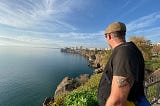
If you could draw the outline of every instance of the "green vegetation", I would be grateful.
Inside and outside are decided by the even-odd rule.
[[[64,102],[64,106],[97,106],[98,104],[97,99],[97,95],[96,97],[97,93],[97,90],[91,89],[83,89],[80,91],[74,91],[66,97]]]
[[[66,97],[64,102],[64,106],[96,106],[98,104],[97,99],[97,93],[98,89],[97,89],[99,85],[100,77],[101,79],[102,74],[94,74],[96,75],[92,75],[90,79],[83,85],[76,89],[72,92]]]
[[[55,98],[54,102],[51,101],[48,106],[63,106],[64,101],[66,97],[68,94],[66,92],[64,93],[59,96]]]
[[[149,101],[151,102],[154,98],[152,97],[156,97],[157,91],[156,93],[157,89],[156,91],[157,87],[157,85],[156,84],[147,88],[147,94],[146,95]]]
[[[145,65],[147,69],[150,69],[154,71],[158,69],[159,67],[160,69],[160,55],[159,57],[157,56],[158,57],[154,57],[150,60],[146,60],[145,63]]]
[[[52,102],[48,105],[51,106],[63,106],[61,105],[66,106],[93,106],[97,105],[97,93],[98,89],[97,89],[99,85],[99,81],[102,75],[102,73],[100,74],[96,74],[92,75],[88,81],[83,85],[79,87],[73,91],[69,93],[65,93],[61,95],[55,99],[54,103]]]
[[[76,89],[78,91],[82,90],[83,89],[97,89],[98,88],[100,79],[102,75],[102,73],[98,74],[96,74],[92,75],[88,81],[83,85]]]
[[[106,64],[108,59],[109,59],[110,56],[112,51],[111,50],[107,50],[106,53],[106,54],[103,60],[103,64]]]

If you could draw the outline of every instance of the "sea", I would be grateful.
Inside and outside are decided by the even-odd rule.
[[[71,77],[73,78],[78,76],[82,74],[92,74],[94,69],[87,66],[88,62],[86,58],[78,54],[62,53],[61,54],[60,49],[48,48],[23,47],[12,47],[0,46],[0,106],[42,106],[43,101],[47,97],[51,97],[53,96],[57,86],[62,80],[65,77]]]

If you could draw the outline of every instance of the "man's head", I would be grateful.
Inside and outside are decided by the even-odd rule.
[[[105,32],[105,36],[107,39],[108,44],[113,48],[115,48],[113,47],[121,42],[125,42],[126,27],[124,23],[120,22],[115,22],[111,24],[107,27],[107,28]]]

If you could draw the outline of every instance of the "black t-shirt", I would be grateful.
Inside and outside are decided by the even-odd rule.
[[[130,91],[128,96],[128,100],[133,101],[134,101],[140,96],[144,95],[144,89],[143,85],[144,75],[144,60],[141,52],[140,51],[133,42],[128,42],[121,44],[114,48],[114,49],[105,67],[105,71],[102,76],[100,82],[98,90],[98,100],[99,106],[104,106],[106,101],[110,94],[111,90],[111,85],[113,76],[114,76],[133,77],[135,81]]]

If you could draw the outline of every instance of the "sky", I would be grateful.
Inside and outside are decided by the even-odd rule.
[[[160,0],[0,0],[0,46],[11,46],[34,47],[47,47],[52,48],[73,47],[77,46],[92,47],[104,48],[108,46],[106,40],[104,36],[104,32],[106,28],[110,23],[118,21],[125,23],[127,27],[127,31],[126,35],[127,39],[131,36],[143,36],[147,39],[155,43],[160,42]]]

